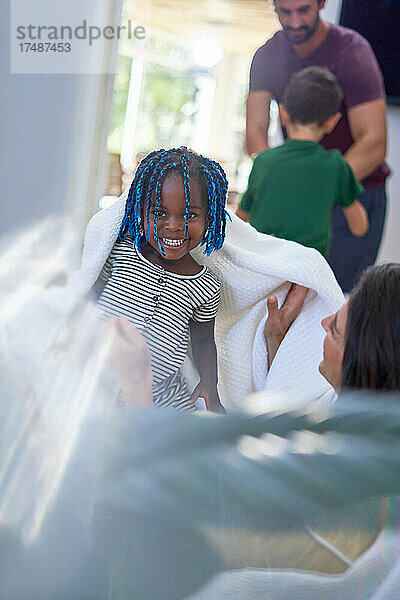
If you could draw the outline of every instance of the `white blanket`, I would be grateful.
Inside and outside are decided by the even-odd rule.
[[[319,573],[285,569],[248,569],[225,572],[218,575],[207,586],[186,600],[238,600],[244,598],[248,600],[265,600],[271,598],[278,600],[400,600],[400,537],[394,528],[387,527],[378,537],[374,544],[342,575],[324,575]]]
[[[321,319],[337,310],[345,300],[329,266],[318,252],[295,243],[258,233],[254,228],[231,215],[232,222],[228,224],[226,240],[221,250],[209,257],[204,256],[200,247],[193,252],[193,256],[199,263],[207,265],[220,278],[222,285],[221,307],[216,322],[216,337],[219,366],[219,386],[222,402],[228,408],[246,408],[248,394],[261,390],[283,392],[286,397],[300,397],[303,404],[323,397],[329,400],[333,399],[334,393],[332,389],[318,372],[318,365],[322,357],[322,345],[324,334],[321,324]],[[127,194],[127,190],[112,206],[97,213],[91,220],[87,228],[81,267],[70,279],[67,290],[72,297],[80,297],[87,293],[96,281],[118,235],[124,211]],[[285,337],[268,374],[266,346],[263,331],[267,313],[266,298],[273,292],[281,303],[289,287],[288,282],[295,282],[310,288],[303,310]]]

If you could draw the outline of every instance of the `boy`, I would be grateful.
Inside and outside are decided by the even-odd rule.
[[[324,257],[328,255],[331,232],[331,208],[336,204],[342,207],[351,233],[356,236],[364,236],[368,230],[368,218],[365,209],[356,198],[363,192],[363,188],[356,180],[350,167],[338,150],[325,151],[319,144],[323,137],[334,129],[341,116],[339,110],[343,95],[334,76],[326,69],[318,67],[309,67],[293,75],[285,92],[280,111],[282,124],[286,127],[289,140],[281,146],[261,152],[255,159],[249,179],[248,187],[242,198],[236,214],[245,221],[249,221],[258,231],[316,248]]]

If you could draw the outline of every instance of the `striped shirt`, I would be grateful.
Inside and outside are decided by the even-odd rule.
[[[220,292],[220,282],[205,266],[197,275],[180,275],[166,270],[162,267],[152,263],[139,253],[131,238],[127,237],[123,240],[117,240],[99,276],[107,282],[98,302],[103,317],[123,316],[129,319],[144,336],[149,346],[152,358],[153,386],[153,400],[159,404],[173,404],[173,397],[179,396],[182,406],[189,398],[188,393],[178,393],[176,383],[180,378],[179,370],[183,363],[187,350],[189,335],[189,319],[204,322],[214,319],[218,311]],[[174,382],[175,389],[173,394],[167,381]]]

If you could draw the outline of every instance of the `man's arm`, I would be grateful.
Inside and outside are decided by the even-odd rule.
[[[354,142],[344,156],[352,169],[355,176],[358,181],[362,181],[382,164],[386,155],[386,103],[384,99],[373,100],[353,107],[348,110],[348,117],[350,128]]]
[[[251,214],[248,212],[243,210],[238,206],[236,209],[235,214],[242,220],[246,222],[249,222]]]
[[[257,154],[268,149],[269,109],[272,96],[269,92],[263,91],[255,91],[249,93],[247,100],[246,113],[246,144],[248,155]]]

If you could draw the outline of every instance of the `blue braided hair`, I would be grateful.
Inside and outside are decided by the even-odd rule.
[[[185,211],[185,235],[187,235],[188,222],[190,209],[190,183],[192,179],[198,183],[202,193],[202,198],[207,210],[207,226],[201,244],[205,246],[204,252],[208,257],[215,250],[219,250],[224,242],[226,227],[226,220],[229,216],[225,209],[228,184],[225,172],[220,164],[185,147],[168,149],[162,149],[149,153],[140,163],[136,170],[135,175],[128,194],[124,215],[119,234],[122,239],[128,232],[131,236],[140,253],[144,243],[149,236],[149,223],[151,206],[155,207],[154,224],[154,237],[158,244],[160,252],[164,254],[157,234],[157,216],[161,201],[162,185],[167,175],[171,172],[177,172],[182,176],[184,188],[186,206]]]

